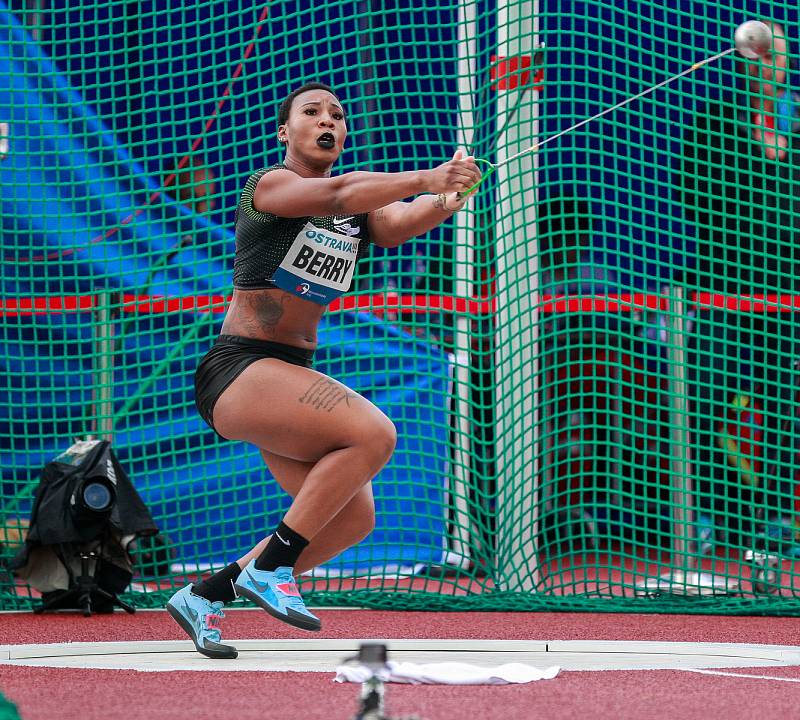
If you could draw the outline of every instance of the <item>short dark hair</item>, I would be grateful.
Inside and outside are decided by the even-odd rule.
[[[334,90],[329,86],[320,82],[308,82],[291,92],[283,101],[280,106],[278,114],[278,125],[284,125],[288,120],[292,104],[295,98],[302,93],[312,90],[323,90],[328,92],[338,99]]]

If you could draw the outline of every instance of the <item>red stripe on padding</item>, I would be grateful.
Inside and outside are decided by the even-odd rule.
[[[498,56],[491,56],[490,74],[491,86],[493,90],[511,90],[521,87],[527,87],[531,81],[531,73],[532,57],[528,55],[510,56]],[[543,88],[544,69],[540,68],[534,72],[533,81],[533,89],[540,92]]]
[[[451,296],[383,294],[366,295],[358,294],[339,298],[328,306],[329,312],[368,312],[373,314],[444,313],[477,316],[493,315],[497,310],[497,299],[488,297],[465,298]],[[665,295],[634,293],[585,296],[542,295],[536,309],[545,314],[578,313],[627,313],[646,310],[669,311],[671,299]],[[111,308],[127,314],[222,313],[226,311],[231,298],[224,295],[170,297],[126,294],[111,304]],[[758,314],[800,312],[800,295],[781,295],[777,294],[729,296],[704,292],[695,294],[689,304],[701,309],[716,309],[734,312]],[[0,317],[30,316],[93,311],[99,307],[97,296],[78,296],[0,298]]]

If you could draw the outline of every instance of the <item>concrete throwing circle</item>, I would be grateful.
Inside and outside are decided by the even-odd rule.
[[[355,655],[362,642],[379,642],[387,645],[390,659],[418,663],[457,662],[492,668],[507,663],[521,663],[539,667],[557,666],[564,670],[633,670],[777,667],[800,665],[800,647],[794,646],[705,643],[605,641],[522,641],[488,640],[396,639],[390,640],[315,639],[311,640],[227,640],[240,650],[236,660],[212,660],[197,653],[191,641],[98,642],[0,646],[0,665],[63,667],[89,669],[123,669],[143,671],[252,671],[333,672],[346,659]]]

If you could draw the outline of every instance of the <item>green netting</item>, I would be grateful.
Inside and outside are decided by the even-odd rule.
[[[3,720],[19,720],[20,717],[15,705],[0,694],[0,717]]]
[[[466,212],[397,251],[374,251],[345,300],[333,306],[322,326],[318,366],[380,405],[401,430],[398,452],[374,483],[379,521],[373,537],[301,581],[310,603],[429,610],[564,610],[797,614],[796,520],[797,426],[794,364],[798,354],[798,99],[774,65],[795,56],[798,11],[788,2],[762,2],[752,11],[784,23],[789,51],[747,64],[729,55],[501,167],[488,178]],[[107,436],[163,533],[132,550],[136,575],[124,598],[140,607],[157,607],[187,579],[239,557],[275,526],[288,505],[254,449],[220,440],[201,422],[193,405],[192,372],[219,331],[231,286],[233,209],[248,174],[281,159],[274,123],[279,102],[302,81],[320,80],[336,86],[348,110],[349,144],[335,171],[424,169],[449,159],[457,145],[495,163],[731,46],[735,27],[750,17],[716,2],[685,2],[670,10],[653,3],[440,2],[413,10],[398,2],[267,3],[244,7],[230,0],[0,2],[0,178],[2,182],[2,249],[0,561],[8,562],[20,546],[41,468],[80,437]],[[32,608],[37,594],[6,571],[0,574],[0,607]]]

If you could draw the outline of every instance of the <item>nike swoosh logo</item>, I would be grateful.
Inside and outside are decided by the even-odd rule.
[[[354,218],[354,216],[350,216],[348,217],[342,218],[338,218],[334,217],[333,221],[334,225],[345,223]]]
[[[255,588],[258,592],[262,593],[266,592],[269,588],[269,583],[260,583],[247,571],[248,578],[249,578],[251,583]]]
[[[289,546],[290,544],[290,542],[285,540],[281,537],[277,531],[276,530],[275,534],[277,537],[284,545]]]

